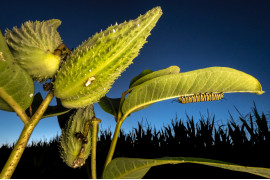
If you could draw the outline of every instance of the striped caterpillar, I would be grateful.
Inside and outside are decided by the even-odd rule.
[[[208,93],[198,94],[187,96],[180,96],[178,100],[178,102],[183,104],[197,102],[211,101],[220,100],[224,97],[224,93],[222,92],[218,93]]]

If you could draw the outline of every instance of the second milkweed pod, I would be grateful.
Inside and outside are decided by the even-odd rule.
[[[139,51],[146,42],[146,39],[162,14],[162,11],[160,7],[156,7],[136,19],[131,21],[113,25],[107,28],[106,30],[96,34],[91,38],[90,38],[77,48],[72,55],[68,57],[66,61],[56,75],[54,85],[54,93],[57,98],[61,99],[62,105],[68,108],[79,108],[99,101],[109,90],[114,82],[127,67],[131,64],[133,60],[139,53]],[[88,77],[94,77],[95,79],[94,84]],[[139,28],[136,24],[140,24]]]
[[[69,119],[65,126],[62,130],[62,133],[60,139],[60,148],[61,156],[64,162],[70,167],[74,168],[83,166],[91,151],[91,134],[92,128],[90,124],[92,119],[95,118],[94,110],[93,109],[93,105],[90,105],[85,108],[81,108],[76,111]]]
[[[190,103],[198,102],[211,101],[219,100],[223,98],[224,97],[224,93],[222,92],[218,93],[208,93],[198,94],[187,96],[183,96],[179,97],[178,102],[183,104]]]
[[[20,66],[27,71],[28,74],[32,76],[32,78],[39,81],[43,81],[54,76],[59,67],[61,58],[55,55],[54,51],[62,42],[61,38],[57,30],[62,21],[55,19],[45,21],[37,21],[33,22],[29,21],[25,22],[20,28],[15,27],[11,30],[6,30],[5,36],[7,44],[8,44],[15,59]]]

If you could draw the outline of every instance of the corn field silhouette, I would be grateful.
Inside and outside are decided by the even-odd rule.
[[[270,167],[270,158],[269,154],[270,150],[270,133],[268,123],[270,117],[263,113],[259,113],[254,103],[252,110],[248,115],[244,116],[239,112],[239,116],[236,120],[231,114],[227,124],[216,126],[215,116],[205,116],[201,116],[199,120],[195,120],[192,116],[186,115],[185,121],[176,117],[171,123],[158,130],[154,128],[147,122],[140,121],[137,127],[129,132],[121,131],[119,137],[116,150],[114,157],[157,158],[166,156],[175,157],[183,156],[190,157],[196,157],[216,159],[248,166]],[[43,141],[35,142],[27,146],[26,150],[12,178],[90,178],[90,163],[87,161],[85,166],[79,169],[73,169],[66,166],[62,161],[58,152],[59,146],[59,138],[58,136],[48,142]],[[212,167],[192,164],[180,164],[178,165],[169,165],[154,167],[147,174],[144,178],[261,178],[261,177],[244,173],[229,171]],[[109,130],[100,130],[99,135],[97,151],[97,164],[98,174],[100,175],[112,137],[112,132]],[[3,145],[0,149],[1,157],[7,157],[0,159],[0,166],[3,167],[13,147],[8,145]]]

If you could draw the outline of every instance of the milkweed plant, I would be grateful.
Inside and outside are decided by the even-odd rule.
[[[32,132],[39,121],[47,117],[58,116],[62,133],[60,139],[60,150],[63,161],[71,168],[79,168],[85,164],[86,159],[90,156],[92,178],[97,178],[96,167],[96,151],[98,131],[98,126],[101,121],[95,114],[93,104],[98,103],[104,111],[114,116],[116,124],[114,133],[102,173],[101,178],[142,178],[152,166],[167,164],[196,163],[232,170],[246,172],[270,178],[270,169],[264,168],[242,166],[226,162],[208,159],[184,157],[167,157],[156,159],[126,158],[113,158],[121,125],[128,116],[157,102],[170,99],[174,99],[183,104],[195,102],[220,100],[227,93],[248,93],[263,94],[262,88],[258,80],[250,75],[235,69],[226,67],[212,67],[181,73],[179,66],[172,66],[156,71],[146,69],[131,80],[129,87],[122,92],[122,96],[118,98],[110,98],[106,96],[114,82],[138,55],[151,31],[155,26],[162,14],[161,7],[155,7],[136,19],[112,25],[105,30],[95,34],[72,51],[64,44],[57,29],[61,24],[61,20],[53,19],[44,21],[26,22],[19,27],[15,27],[10,30],[6,30],[4,36],[0,31],[0,109],[6,111],[14,111],[24,123],[24,127],[17,142],[0,174],[0,178],[11,178],[14,171],[21,157]],[[35,93],[33,80],[43,84],[43,88],[47,95],[43,100],[39,91]],[[57,106],[49,105],[54,96],[57,100]]]

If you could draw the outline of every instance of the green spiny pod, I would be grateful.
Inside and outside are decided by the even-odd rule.
[[[74,168],[83,166],[91,151],[91,120],[96,117],[95,116],[94,112],[93,105],[86,106],[88,107],[78,109],[69,119],[65,126],[62,130],[62,134],[60,138],[60,148],[61,156],[64,162],[70,167]]]
[[[72,55],[68,57],[67,61],[63,65],[56,76],[54,86],[54,92],[56,97],[60,98],[63,105],[68,108],[77,108],[86,106],[86,105],[95,103],[108,92],[114,82],[127,67],[131,64],[133,60],[139,53],[139,51],[146,42],[146,39],[162,14],[161,7],[157,7],[138,17],[137,19],[122,23],[113,25],[90,38],[76,49]]]
[[[55,49],[59,46],[62,42],[61,38],[57,30],[61,23],[61,21],[56,19],[50,19],[52,20],[42,21],[43,22],[37,21],[33,22],[29,21],[25,22],[20,28],[15,27],[11,30],[6,30],[5,36],[7,44],[8,44],[14,57],[18,64],[30,74],[32,78],[39,81],[43,81],[54,76],[57,71],[59,67],[60,61],[60,57],[53,54]]]

